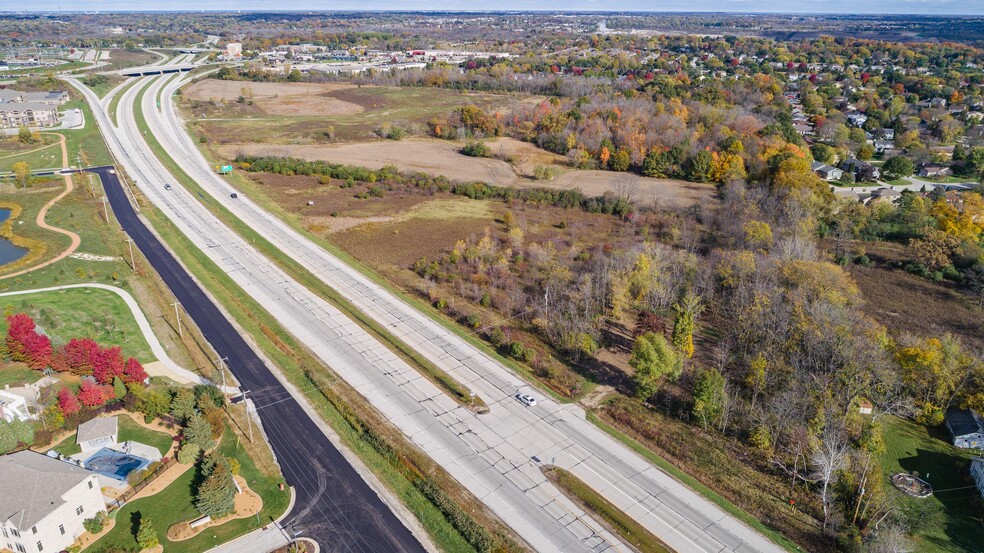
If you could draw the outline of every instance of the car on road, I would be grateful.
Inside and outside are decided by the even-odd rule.
[[[238,198],[238,194],[234,192],[230,194],[230,197],[234,199],[237,198]]]
[[[164,188],[166,190],[171,190],[172,188],[171,184],[167,183],[165,183]]]
[[[537,402],[535,398],[528,394],[523,393],[519,393],[514,397],[520,402],[529,407],[536,406]]]
[[[111,175],[116,175],[116,173],[115,169],[111,169],[107,172]]]

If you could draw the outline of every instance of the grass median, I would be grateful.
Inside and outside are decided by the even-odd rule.
[[[311,291],[335,307],[433,383],[458,403],[481,412],[487,411],[487,406],[480,397],[471,395],[471,390],[431,362],[393,334],[371,317],[366,314],[288,255],[274,245],[219,203],[207,200],[208,195],[169,155],[150,131],[143,113],[141,102],[146,90],[137,95],[134,108],[134,115],[139,129],[158,158],[171,174],[187,188],[203,199],[201,203],[212,213],[255,247],[289,275]]]

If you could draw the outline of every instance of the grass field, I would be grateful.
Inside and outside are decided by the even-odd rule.
[[[104,346],[120,345],[125,356],[133,356],[143,363],[148,363],[156,360],[132,313],[126,303],[117,295],[107,290],[80,288],[39,293],[0,297],[0,303],[7,312],[26,312],[47,332],[56,346],[75,337],[90,337]],[[6,320],[0,322],[0,333],[6,333]]]
[[[73,166],[77,154],[81,153],[84,164],[91,166],[107,165],[112,163],[112,159],[96,124],[95,119],[88,104],[81,100],[72,100],[63,106],[64,110],[77,108],[82,110],[86,123],[85,128],[60,132],[66,136],[66,147],[69,158]]]
[[[19,68],[2,71],[0,71],[0,76],[9,75],[46,75],[58,72],[67,71],[84,68],[90,65],[88,62],[76,61],[70,61],[48,67],[25,69]]]
[[[26,367],[21,363],[5,363],[0,366],[0,389],[7,385],[16,386],[25,383],[32,383],[38,381],[41,377],[41,372],[30,369]]]
[[[44,168],[61,168],[61,153],[57,141],[57,137],[46,133],[41,136],[44,143],[33,145],[26,145],[20,148],[14,148],[8,147],[12,139],[0,142],[0,172],[11,171],[14,164],[20,162],[25,162],[33,170]]]
[[[129,503],[114,513],[116,524],[112,530],[91,546],[96,552],[101,548],[119,547],[123,550],[137,550],[136,534],[141,518],[147,518],[152,521],[163,546],[168,553],[198,553],[271,522],[283,513],[289,503],[289,493],[278,489],[279,479],[262,474],[244,450],[238,447],[233,433],[227,429],[221,440],[218,450],[224,456],[237,459],[240,463],[240,475],[246,480],[249,487],[263,499],[263,507],[258,516],[232,520],[204,531],[190,539],[177,542],[172,542],[166,538],[166,531],[171,525],[198,517],[199,513],[194,506],[194,490],[199,478],[196,469],[189,470],[159,493]]]
[[[888,493],[896,495],[902,509],[930,508],[942,510],[943,518],[913,529],[918,536],[918,552],[953,552],[978,551],[984,540],[984,529],[981,522],[982,513],[981,498],[969,473],[970,460],[975,452],[953,448],[943,427],[928,428],[902,419],[892,417],[887,420],[884,428],[885,454],[880,458],[885,479],[898,472],[917,472],[934,487],[934,495],[925,499],[912,498],[898,492],[887,482]]]

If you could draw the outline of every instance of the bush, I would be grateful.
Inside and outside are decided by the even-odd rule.
[[[467,514],[457,503],[453,498],[440,489],[428,479],[418,477],[414,482],[415,487],[433,504],[439,509],[448,521],[461,535],[467,541],[480,553],[488,553],[492,551],[492,538],[488,531]]]
[[[93,534],[97,534],[102,531],[108,519],[108,518],[105,512],[100,512],[94,517],[86,519],[82,522],[85,530]]]
[[[492,157],[491,149],[483,142],[470,142],[461,149],[461,153],[466,156],[488,158]]]

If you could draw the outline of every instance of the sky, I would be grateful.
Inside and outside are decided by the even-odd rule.
[[[655,11],[684,12],[705,11],[720,12],[827,13],[973,15],[984,15],[984,0],[617,0],[510,0],[280,0],[173,0],[162,2],[158,0],[34,0],[26,10],[35,11],[157,11],[237,10],[268,11],[296,10],[300,11],[363,10],[393,10],[482,11],[505,10],[596,11]],[[10,10],[15,5],[0,2],[0,11]]]

